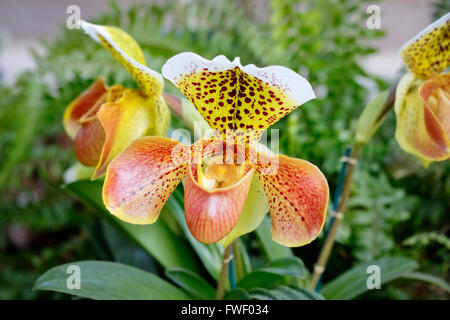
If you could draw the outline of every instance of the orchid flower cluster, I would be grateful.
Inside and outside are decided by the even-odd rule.
[[[324,225],[329,195],[327,180],[316,166],[307,161],[273,153],[259,143],[261,136],[267,129],[301,105],[316,97],[307,79],[282,65],[259,68],[252,64],[243,66],[238,57],[231,61],[221,54],[210,61],[192,52],[180,53],[169,59],[162,68],[162,75],[146,66],[142,50],[133,38],[121,29],[91,24],[83,21],[80,25],[93,39],[101,44],[120,62],[136,81],[140,89],[128,89],[119,85],[107,86],[101,77],[68,106],[64,115],[64,129],[74,141],[76,157],[83,166],[93,167],[92,179],[104,178],[103,199],[106,208],[115,216],[124,221],[135,224],[150,224],[155,223],[168,198],[180,183],[184,184],[184,201],[187,226],[194,237],[204,243],[220,243],[226,247],[237,238],[256,229],[269,211],[273,240],[285,246],[301,246],[309,243],[317,237]],[[443,72],[450,62],[450,14],[447,14],[404,45],[400,53],[409,71],[398,83],[395,100],[397,123],[395,137],[404,150],[417,156],[427,165],[431,162],[450,159],[450,75]],[[188,145],[164,136],[169,125],[170,115],[169,108],[179,115],[191,114],[190,118],[199,119],[213,132]],[[163,76],[175,85],[186,98],[181,99],[163,92],[164,85]]]
[[[150,224],[155,222],[168,198],[180,182],[184,181],[186,222],[192,235],[198,240],[205,243],[221,242],[225,247],[238,237],[256,229],[266,214],[270,211],[273,240],[287,246],[299,246],[307,244],[317,237],[324,224],[329,194],[327,181],[319,169],[310,162],[281,155],[275,155],[258,143],[263,131],[304,103],[316,97],[308,81],[288,68],[277,66],[259,68],[253,65],[242,66],[238,58],[231,62],[223,55],[209,61],[193,53],[181,53],[169,59],[162,69],[162,74],[181,91],[212,130],[212,135],[202,137],[190,145],[182,144],[176,140],[163,136],[168,126],[168,107],[163,95],[163,81],[161,75],[145,66],[145,60],[141,49],[131,36],[119,29],[82,22],[81,26],[92,38],[100,43],[128,70],[138,83],[140,90],[127,89],[117,85],[108,88],[101,78],[70,104],[64,116],[64,124],[68,135],[74,139],[76,156],[83,165],[96,167],[91,179],[104,177],[103,200],[106,208],[119,219],[135,224]],[[169,104],[174,97],[167,96]]]

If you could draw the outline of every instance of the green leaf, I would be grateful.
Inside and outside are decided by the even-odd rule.
[[[300,258],[296,257],[286,257],[288,258],[279,259],[271,262],[265,267],[258,270],[264,272],[300,278],[304,278],[307,274],[307,272],[303,262]]]
[[[64,186],[64,188],[70,191],[102,213],[116,225],[128,236],[152,256],[163,266],[167,268],[172,267],[180,267],[198,272],[199,267],[194,258],[194,254],[190,248],[185,244],[183,240],[171,232],[167,225],[161,219],[152,225],[135,225],[124,222],[116,218],[107,211],[102,202],[102,181],[90,181],[84,180],[71,183]],[[165,211],[160,214],[165,214]]]
[[[323,296],[311,290],[293,285],[289,286],[282,285],[271,289],[257,288],[252,289],[249,291],[250,295],[253,299],[262,300],[324,300]]]
[[[252,299],[259,300],[276,300],[276,298],[274,295],[273,296],[269,290],[262,288],[254,288],[249,291],[249,293]]]
[[[283,246],[273,241],[272,238],[270,224],[270,217],[265,217],[260,225],[256,230],[256,235],[260,240],[262,244],[265,253],[267,257],[270,261],[291,256],[293,255],[291,248]]]
[[[328,299],[352,299],[361,294],[369,290],[367,286],[367,280],[370,275],[367,271],[368,266],[373,265],[379,266],[381,275],[381,285],[401,277],[409,273],[418,267],[417,261],[404,257],[388,257],[368,263],[361,264],[340,275],[336,278],[324,286],[320,293]]]
[[[303,263],[302,260],[297,257],[290,257],[270,262],[266,267],[256,270],[248,274],[238,282],[237,286],[242,288],[267,287],[276,283],[285,283],[285,277],[292,277],[301,279],[307,276],[307,272]]]
[[[106,220],[101,220],[101,228],[99,233],[103,235],[104,240],[108,248],[108,252],[111,252],[112,258],[106,259],[100,259],[102,260],[113,261],[136,267],[143,270],[153,273],[158,274],[159,266],[156,260],[143,249],[130,240],[115,226]]]
[[[211,276],[216,280],[218,280],[221,268],[222,253],[223,249],[222,247],[216,244],[205,244],[198,241],[191,234],[187,226],[183,208],[180,203],[183,203],[182,196],[177,189],[168,200],[165,207],[172,214],[196,253]]]
[[[34,290],[40,290],[55,291],[93,299],[132,299],[147,300],[164,299],[168,300],[189,299],[191,298],[181,290],[164,280],[155,275],[133,267],[118,263],[99,261],[77,261],[70,263],[58,266],[49,270],[39,277],[35,283]],[[70,277],[74,275],[72,272],[68,272],[68,267],[74,265],[80,267],[80,289],[68,289],[68,283],[71,283]]]
[[[444,279],[433,275],[420,272],[412,272],[405,274],[402,278],[413,280],[416,280],[429,283],[436,286],[441,288],[447,292],[448,293],[450,293],[450,286],[448,282]]]
[[[245,290],[241,288],[236,288],[225,293],[224,300],[251,300],[251,298],[248,292]]]
[[[165,275],[180,287],[186,291],[195,299],[210,300],[215,299],[215,289],[211,285],[198,275],[188,270],[181,268],[171,268],[166,270]]]

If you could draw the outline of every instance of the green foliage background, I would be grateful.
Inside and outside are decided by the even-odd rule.
[[[280,151],[294,157],[304,158],[318,165],[326,175],[333,193],[335,187],[341,156],[346,146],[351,144],[357,118],[373,92],[386,88],[390,84],[365,72],[359,64],[360,59],[374,53],[373,40],[383,36],[383,32],[365,28],[366,7],[375,1],[353,0],[270,0],[267,7],[254,11],[247,1],[168,1],[162,5],[149,4],[123,8],[113,1],[109,11],[92,22],[122,27],[135,38],[144,51],[148,65],[158,71],[170,56],[183,51],[192,51],[208,58],[224,53],[229,59],[239,55],[243,64],[269,65],[282,64],[308,77],[319,98],[306,104],[278,123],[281,138]],[[144,252],[132,244],[131,254],[117,258],[97,234],[102,222],[87,208],[59,189],[63,173],[75,161],[71,145],[62,128],[62,112],[69,102],[99,76],[104,76],[109,84],[119,83],[131,87],[136,86],[131,78],[108,53],[79,30],[68,30],[62,27],[60,36],[45,44],[45,54],[34,54],[37,69],[22,74],[13,87],[0,86],[0,228],[0,299],[19,298],[65,298],[60,294],[31,292],[31,287],[37,276],[55,265],[79,259],[118,260],[157,271],[161,267]],[[450,166],[448,162],[435,164],[425,171],[416,159],[400,150],[394,138],[395,118],[392,113],[364,152],[358,166],[348,214],[340,231],[338,244],[334,249],[324,281],[330,280],[354,264],[400,253],[418,261],[422,270],[447,278],[450,264],[448,236],[450,204]],[[426,285],[407,285],[395,282],[381,292],[366,294],[362,298],[446,298],[444,291]],[[319,251],[322,238],[310,245],[293,250],[311,270]],[[261,249],[252,235],[248,235],[250,256],[256,265],[262,261]],[[11,231],[18,227],[26,233],[29,241],[22,246],[11,239]],[[446,0],[436,2],[436,12],[444,13],[450,11]],[[179,94],[168,82],[166,90]],[[171,125],[182,125],[174,118]]]

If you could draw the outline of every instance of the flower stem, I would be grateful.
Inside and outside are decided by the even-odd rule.
[[[348,199],[350,194],[353,175],[356,162],[360,154],[360,151],[363,145],[356,143],[353,147],[350,155],[350,159],[356,159],[353,161],[348,163],[348,167],[346,173],[342,194],[336,214],[338,215],[334,220],[331,228],[325,240],[325,242],[322,248],[317,262],[315,265],[311,283],[311,288],[315,289],[318,283],[320,276],[324,271],[329,257],[334,244],[337,231],[346,211]]]
[[[317,262],[314,267],[314,271],[311,281],[310,288],[317,291],[321,276],[325,270],[327,262],[334,244],[337,231],[347,209],[347,204],[351,189],[353,175],[357,159],[358,159],[362,148],[365,144],[369,142],[372,136],[385,120],[388,112],[394,107],[396,91],[398,83],[396,81],[390,88],[387,96],[383,104],[371,115],[376,117],[371,122],[370,127],[365,129],[370,131],[370,133],[367,137],[366,139],[356,141],[352,149],[345,174],[344,187],[343,185],[342,194],[335,215],[335,219],[332,220],[331,228],[327,234]],[[365,109],[359,120],[360,122],[366,108],[374,107],[369,104]]]
[[[232,243],[226,247],[224,253],[222,260],[222,265],[217,286],[216,295],[216,300],[222,300],[224,296],[225,290],[226,282],[228,279],[228,270],[230,259],[230,257],[231,251],[233,247],[233,243]]]

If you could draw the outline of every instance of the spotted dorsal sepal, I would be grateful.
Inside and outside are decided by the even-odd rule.
[[[400,54],[408,69],[418,77],[424,79],[428,78],[434,73],[439,73],[446,69],[450,62],[450,12],[430,25],[421,32],[406,43],[402,48]]]
[[[253,65],[242,66],[238,57],[231,62],[224,56],[218,56],[209,61],[193,53],[188,52],[179,54],[169,59],[163,67],[163,75],[177,86],[193,104],[210,126],[225,138],[234,137],[235,141],[229,143],[257,142],[263,131],[288,114],[298,106],[315,97],[314,93],[310,85],[303,77],[284,67],[278,66],[259,68]]]

